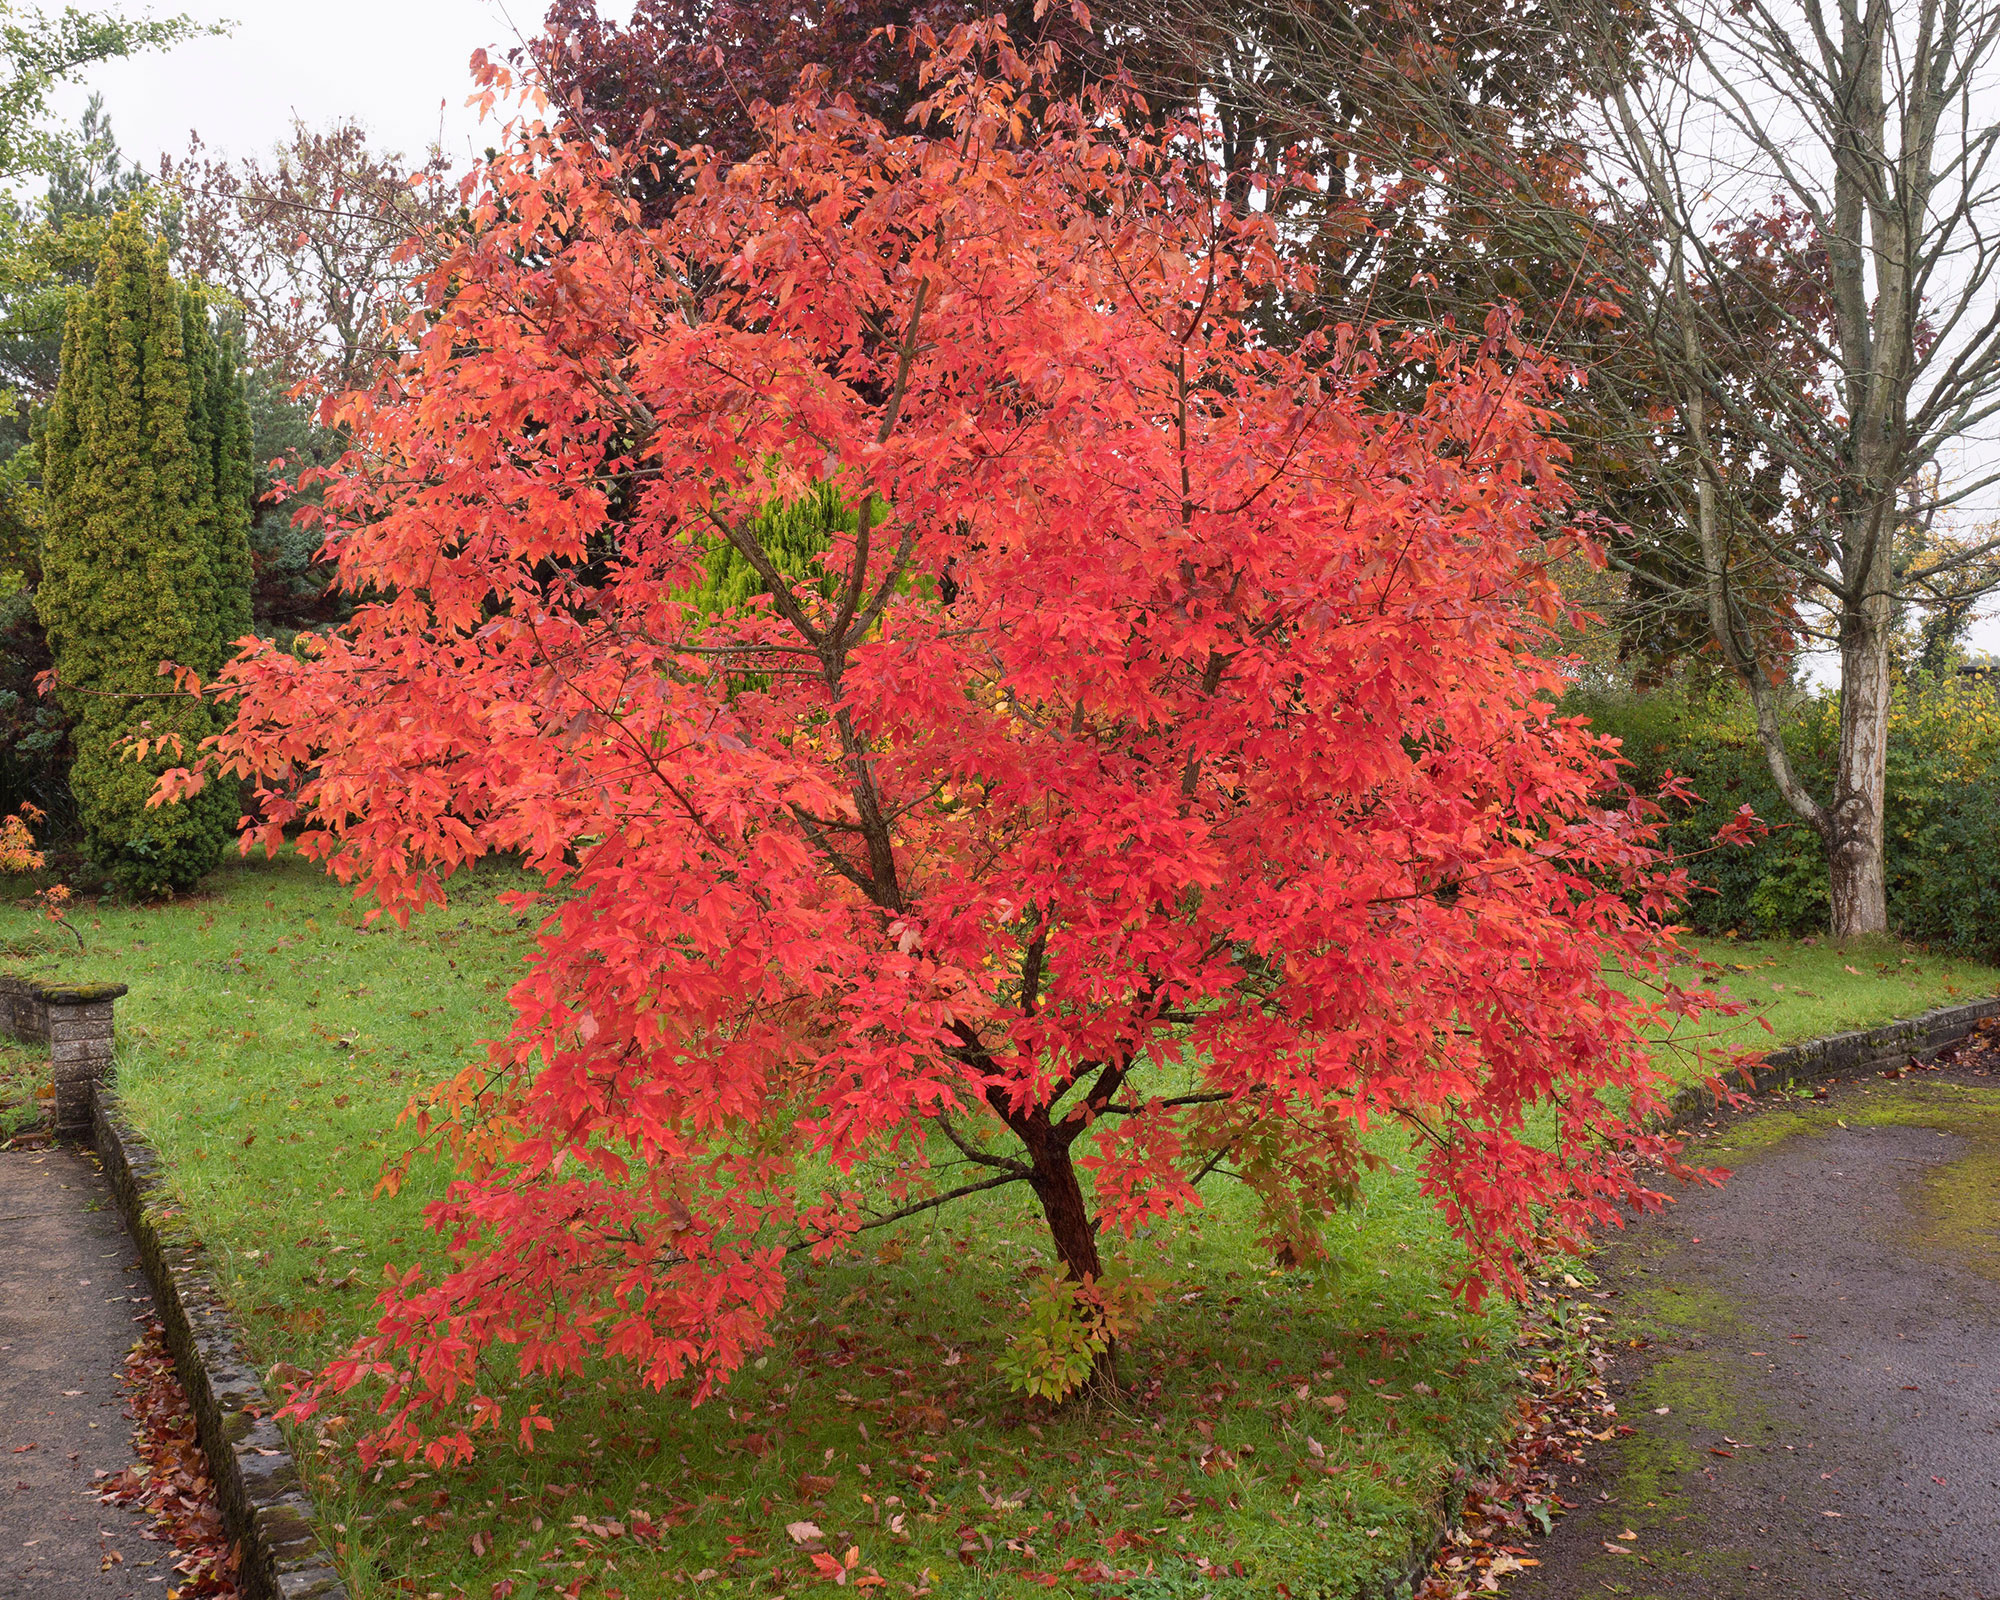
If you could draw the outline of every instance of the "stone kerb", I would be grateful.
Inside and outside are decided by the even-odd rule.
[[[1902,1019],[1877,1028],[1837,1034],[1769,1052],[1749,1068],[1729,1075],[1731,1088],[1756,1094],[1778,1087],[1858,1076],[1927,1060],[1960,1043],[1985,1024],[2000,1019],[2000,996],[1936,1009],[1912,1019]],[[1675,1130],[1714,1112],[1722,1102],[1706,1087],[1698,1084],[1676,1094],[1660,1124]]]
[[[55,1121],[58,1137],[86,1142],[91,1140],[95,1087],[110,1075],[114,1058],[114,1002],[129,991],[124,984],[70,985],[15,978],[0,978],[0,1023],[17,1038],[49,1045],[55,1091]]]
[[[226,1524],[242,1549],[241,1586],[250,1600],[347,1600],[347,1592],[314,1531],[313,1507],[264,1388],[246,1358],[199,1247],[177,1241],[167,1223],[174,1212],[153,1151],[119,1116],[114,1089],[113,1003],[128,991],[123,984],[74,985],[0,976],[0,1029],[50,1048],[55,1081],[57,1131],[61,1136],[94,1143],[128,1230],[140,1249],[170,1352],[188,1399]]]

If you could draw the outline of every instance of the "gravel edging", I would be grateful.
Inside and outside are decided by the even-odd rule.
[[[348,1592],[314,1530],[312,1502],[258,1376],[243,1356],[201,1251],[164,1238],[159,1224],[171,1215],[156,1154],[120,1115],[109,1087],[100,1084],[94,1097],[93,1140],[122,1215],[144,1263],[167,1344],[190,1402],[226,1525],[242,1546],[242,1585],[252,1600],[348,1600]]]

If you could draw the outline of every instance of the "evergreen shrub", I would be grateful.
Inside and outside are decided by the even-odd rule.
[[[151,899],[188,890],[215,865],[233,830],[240,800],[233,784],[215,785],[187,803],[155,808],[147,805],[158,772],[185,761],[216,725],[209,707],[176,693],[158,667],[168,661],[211,675],[250,625],[249,420],[233,351],[214,338],[206,304],[170,276],[164,249],[130,209],[108,229],[94,287],[72,294],[65,326],[60,382],[37,439],[43,476],[44,532],[36,607],[48,639],[64,707],[74,722],[71,781],[87,853],[123,891]],[[143,763],[128,758],[130,738],[177,736],[184,754],[156,749]]]

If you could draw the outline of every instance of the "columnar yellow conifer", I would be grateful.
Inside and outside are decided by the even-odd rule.
[[[165,660],[211,674],[249,627],[249,451],[247,418],[230,350],[214,338],[202,300],[172,278],[161,246],[136,211],[127,211],[108,232],[94,288],[71,297],[59,386],[39,438],[47,510],[37,607],[54,655],[59,690],[76,725],[71,780],[90,855],[128,892],[157,897],[189,888],[216,863],[236,820],[237,798],[230,784],[171,807],[148,807],[156,774],[181,759],[159,749],[144,763],[127,758],[129,738],[177,736],[186,755],[215,728],[211,712],[195,700],[176,698],[158,669]]]

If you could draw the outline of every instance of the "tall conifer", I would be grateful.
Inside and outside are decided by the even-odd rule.
[[[66,321],[61,379],[39,439],[47,510],[38,606],[66,707],[76,722],[71,780],[90,854],[123,889],[155,897],[189,888],[216,863],[232,829],[239,799],[230,784],[169,808],[147,806],[156,773],[185,759],[166,751],[134,763],[123,750],[129,737],[178,735],[187,755],[215,726],[206,706],[173,696],[157,668],[166,660],[212,674],[249,624],[249,430],[232,354],[210,331],[206,307],[170,275],[164,251],[136,211],[127,211],[109,230],[93,289],[73,295]]]

